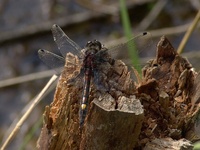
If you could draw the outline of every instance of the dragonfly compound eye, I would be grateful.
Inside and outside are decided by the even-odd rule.
[[[86,47],[90,47],[90,46],[92,43],[92,41],[88,41],[86,45]]]
[[[102,47],[102,45],[98,40],[94,40],[94,45],[95,43],[96,47],[97,45],[100,50]]]

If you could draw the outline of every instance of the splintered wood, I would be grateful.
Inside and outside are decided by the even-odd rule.
[[[44,150],[60,150],[73,149],[90,150],[97,149],[101,150],[106,149],[112,150],[133,149],[182,149],[183,147],[187,149],[192,149],[191,141],[199,140],[198,128],[199,98],[200,76],[194,70],[189,62],[184,58],[178,55],[168,40],[163,36],[157,46],[157,54],[155,59],[150,61],[143,69],[143,78],[140,84],[135,84],[131,77],[131,73],[121,60],[115,60],[114,64],[105,63],[101,66],[101,72],[99,78],[106,90],[101,90],[99,87],[92,83],[90,91],[88,111],[83,128],[79,124],[79,114],[80,102],[82,98],[83,84],[81,77],[74,79],[79,72],[81,63],[75,55],[67,54],[65,67],[60,78],[52,104],[46,107],[44,115],[44,122],[40,137],[38,141],[38,148]]]
[[[139,146],[144,147],[148,142],[148,146],[151,140],[156,139],[163,139],[163,142],[157,143],[157,146],[151,147],[155,149],[162,149],[166,148],[173,149],[180,149],[185,146],[189,149],[193,149],[192,148],[189,142],[183,142],[181,147],[181,139],[186,138],[190,140],[188,133],[190,130],[194,130],[194,125],[195,115],[190,111],[194,104],[195,103],[191,102],[195,90],[194,81],[196,77],[197,73],[193,69],[191,65],[186,58],[183,58],[179,55],[176,52],[168,40],[163,36],[157,46],[157,52],[156,59],[150,61],[148,65],[143,69],[143,79],[141,84],[138,88],[138,94],[143,105],[145,118],[143,124],[140,135]],[[180,147],[172,148],[174,144],[168,145],[170,147],[165,147],[163,143],[167,137],[176,140],[180,140],[179,142]],[[151,149],[149,147],[146,149]]]

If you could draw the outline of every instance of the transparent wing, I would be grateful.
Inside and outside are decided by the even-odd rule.
[[[65,59],[62,57],[46,50],[40,49],[39,51],[38,49],[38,54],[40,59],[48,66],[53,69],[56,70],[57,73],[60,73],[65,64]]]
[[[81,55],[79,54],[81,50],[81,49],[78,44],[77,44],[68,37],[58,25],[54,24],[52,27],[52,31],[54,40],[56,43],[63,57],[66,57],[66,53],[71,52],[71,53],[77,55],[77,56]]]
[[[128,41],[126,42],[113,47],[108,48],[108,53],[114,58],[123,60],[125,63],[130,65],[132,57],[130,56],[133,55],[137,55],[141,52],[149,49],[153,42],[151,34],[148,32],[144,32],[134,37]],[[133,65],[137,65],[139,64],[135,64]]]

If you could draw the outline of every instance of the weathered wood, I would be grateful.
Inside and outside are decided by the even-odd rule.
[[[144,150],[193,150],[193,147],[189,141],[184,139],[176,140],[174,140],[170,138],[165,138],[161,139],[155,139],[151,142],[146,144],[146,147],[145,145]]]
[[[88,116],[86,124],[85,124],[82,136],[82,140],[80,149],[91,149],[89,150],[98,149],[131,149],[135,146],[138,141],[138,136],[139,136],[143,118],[143,114],[142,107],[139,100],[137,99],[133,96],[129,98],[125,97],[121,97],[117,100],[120,100],[123,106],[117,109],[114,108],[110,109],[102,109],[105,107],[99,105],[99,100],[95,100],[93,105],[92,106]],[[110,101],[110,99],[114,100],[110,95],[106,95],[104,100],[106,101]]]
[[[145,118],[143,124],[142,130],[140,136],[140,140],[139,144],[141,148],[148,143],[152,143],[150,141],[156,138],[161,140],[167,137],[171,138],[175,140],[179,140],[183,138],[187,138],[190,128],[194,128],[194,121],[194,116],[192,116],[190,111],[191,105],[191,99],[193,94],[194,84],[194,80],[196,76],[196,72],[192,68],[191,64],[187,60],[186,58],[183,58],[179,55],[176,52],[168,40],[163,36],[159,42],[157,46],[157,54],[155,59],[150,62],[143,70],[143,80],[140,87],[138,87],[138,94],[141,96],[140,99],[144,107],[145,113]],[[162,142],[160,144],[160,149],[163,149]],[[190,145],[188,140],[187,143]]]
[[[101,66],[103,71],[100,75],[99,79],[108,90],[108,92],[99,90],[92,83],[89,107],[85,123],[81,129],[79,126],[79,115],[80,101],[82,97],[82,90],[83,86],[80,80],[73,84],[70,79],[74,78],[80,69],[75,64],[79,63],[77,58],[71,54],[67,54],[67,62],[60,78],[53,101],[49,108],[47,107],[45,115],[45,120],[38,145],[42,149],[85,149],[89,150],[98,149],[132,149],[138,141],[138,139],[142,125],[143,117],[143,109],[139,100],[135,97],[136,87],[130,77],[130,73],[125,65],[120,61],[115,61],[114,65],[110,65],[109,63],[105,63]]]
[[[198,127],[198,121],[199,107],[198,103],[199,99],[198,93],[199,89],[199,78],[189,62],[184,58],[178,55],[168,40],[163,36],[157,46],[157,54],[155,59],[150,61],[143,69],[143,78],[141,83],[136,86],[130,77],[130,73],[126,66],[120,61],[116,60],[114,65],[107,63],[101,66],[103,71],[99,79],[109,92],[100,90],[92,83],[90,94],[90,102],[85,122],[81,129],[79,125],[79,111],[83,85],[80,79],[73,85],[71,79],[76,76],[80,69],[76,63],[80,64],[79,60],[72,54],[67,54],[67,62],[60,78],[52,104],[46,108],[44,116],[44,123],[38,144],[39,149],[57,150],[58,149],[79,149],[83,150],[104,149],[149,149],[153,147],[162,149],[166,148],[164,143],[168,142],[171,149],[192,149],[191,141],[199,140]]]

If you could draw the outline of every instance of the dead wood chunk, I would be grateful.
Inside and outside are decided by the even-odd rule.
[[[200,139],[200,132],[199,127],[200,129],[200,105],[199,101],[200,95],[200,73],[199,71],[194,80],[194,85],[191,89],[192,93],[190,96],[191,96],[191,105],[192,105],[189,112],[188,117],[187,131],[185,135],[186,138],[193,142],[199,141]]]
[[[144,107],[144,120],[143,125],[141,130],[139,146],[144,147],[145,143],[146,142],[156,138],[162,138],[169,137],[178,140],[182,138],[186,138],[191,141],[190,134],[195,132],[194,116],[190,114],[191,102],[191,98],[198,99],[199,97],[195,90],[198,90],[198,85],[195,81],[196,76],[196,72],[192,68],[191,64],[187,60],[187,59],[180,56],[175,50],[167,39],[164,35],[159,42],[157,46],[157,51],[156,58],[143,68],[143,78],[142,82],[138,88],[138,97],[141,101]],[[195,107],[197,111],[198,107]],[[194,136],[197,137],[197,134]]]
[[[51,133],[52,120],[53,119],[49,118],[49,111],[50,111],[48,106],[46,106],[45,111],[44,118],[44,122],[45,126],[42,129],[41,134],[37,142],[37,148],[41,150],[48,150],[49,148],[49,143],[53,137],[53,135]]]
[[[170,138],[165,138],[161,139],[155,139],[152,141],[146,144],[146,147],[145,145],[144,150],[165,150],[163,149],[172,150],[192,150],[193,148],[193,146],[190,141],[186,140],[187,139],[174,140]]]
[[[143,119],[143,109],[141,104],[139,100],[134,96],[127,97],[123,96],[118,99],[118,108],[112,107],[107,107],[111,105],[109,99],[113,99],[111,101],[115,100],[109,95],[106,96],[101,98],[101,100],[97,99],[93,100],[93,103],[88,113],[88,117],[86,119],[86,123],[85,123],[82,135],[82,141],[80,149],[85,149],[89,150],[98,149],[108,149],[112,150],[119,149],[132,149],[137,144]]]
[[[192,89],[192,96],[191,101],[192,105],[191,110],[192,111],[196,103],[199,103],[200,99],[200,72],[198,72],[198,73],[194,80],[194,85]]]
[[[144,93],[151,96],[151,97],[156,99],[156,98],[158,95],[158,88],[157,90],[158,85],[156,84],[158,84],[156,80],[154,79],[150,79],[146,82],[142,82],[140,86],[138,88],[138,92],[139,94]]]
[[[168,95],[173,97],[177,94],[178,95],[183,94],[187,95],[191,92],[191,88],[193,85],[194,75],[194,71],[191,70],[192,68],[191,64],[186,60],[188,59],[183,58],[179,55],[177,53],[172,46],[168,40],[163,36],[157,46],[157,50],[156,59],[151,61],[148,66],[146,66],[143,70],[143,84],[149,80],[155,79],[158,84],[158,89],[165,91]]]
[[[45,120],[43,127],[43,132],[40,134],[46,135],[47,138],[43,138],[44,136],[40,136],[43,142],[39,142],[39,146],[45,149],[42,144],[47,143],[49,150],[82,149],[92,150],[97,148],[100,149],[133,149],[138,140],[143,119],[143,108],[139,100],[134,96],[135,90],[134,82],[130,77],[130,73],[124,63],[116,60],[114,65],[105,62],[101,67],[102,71],[99,77],[99,81],[101,81],[102,85],[109,89],[106,91],[99,90],[95,84],[91,83],[91,86],[89,99],[88,110],[84,125],[80,128],[79,119],[79,114],[80,102],[82,98],[83,84],[81,79],[72,82],[72,80],[80,69],[76,64],[79,63],[77,57],[67,53],[67,61],[58,83],[54,97],[54,99],[49,108],[47,113],[45,113]],[[69,62],[75,62],[73,63],[67,63]]]
[[[80,87],[74,86],[72,85],[74,84],[67,84],[72,82],[71,81],[70,79],[74,76],[75,76],[74,72],[78,69],[76,65],[72,63],[67,64],[69,65],[66,64],[65,68],[62,73],[57,86],[56,91],[54,95],[54,99],[49,107],[50,108],[45,110],[44,117],[46,121],[44,121],[43,128],[41,133],[39,142],[38,146],[42,150],[56,150],[75,149],[79,149],[80,141],[80,134],[79,123],[78,114],[80,105],[79,104],[80,94],[75,94],[81,92]],[[76,61],[77,61],[77,57],[76,57],[71,54],[66,55],[71,62]],[[44,147],[43,144],[44,144],[48,142],[48,146]]]
[[[157,52],[156,57],[157,63],[162,63],[162,61],[173,61],[173,60],[177,54],[177,53],[171,44],[165,36],[161,37],[161,38],[158,44],[157,45]]]

